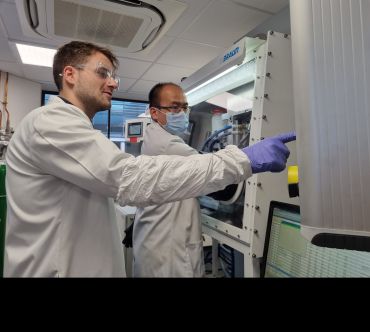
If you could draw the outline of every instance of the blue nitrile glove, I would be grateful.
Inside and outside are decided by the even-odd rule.
[[[280,172],[285,169],[287,160],[290,154],[289,149],[283,144],[296,140],[296,132],[291,132],[278,135],[273,137],[267,138],[251,146],[241,149],[248,157],[251,163],[252,173],[257,173],[270,171],[271,172]]]

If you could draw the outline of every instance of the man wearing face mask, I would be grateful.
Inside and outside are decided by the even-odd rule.
[[[134,223],[133,236],[133,252],[134,256],[133,277],[202,277],[204,273],[203,249],[199,203],[196,198],[191,198],[180,201],[158,205],[154,205],[138,209]],[[183,90],[178,85],[171,83],[160,83],[153,87],[149,94],[150,113],[153,121],[146,129],[142,150],[142,155],[179,155],[184,156],[197,155],[198,151],[190,147],[179,137],[187,130],[189,122],[189,108]]]
[[[133,277],[204,277],[203,245],[201,228],[200,207],[196,198],[190,198],[179,201],[142,207],[137,211],[133,229]],[[189,107],[183,91],[178,85],[171,83],[160,83],[153,87],[149,94],[150,113],[153,121],[146,129],[141,154],[151,156],[164,155],[183,156],[187,157],[199,155],[198,151],[186,144],[180,137],[187,129],[188,125]],[[256,144],[242,149],[250,161],[252,172],[257,173],[268,171],[279,172],[284,169],[289,155],[289,151],[285,144],[295,139],[295,133],[288,133],[268,138]],[[166,172],[165,166],[162,172]]]

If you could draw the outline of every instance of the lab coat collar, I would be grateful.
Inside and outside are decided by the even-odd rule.
[[[91,124],[92,122],[88,116],[87,117],[86,113],[76,106],[71,103],[67,100],[66,101],[63,97],[57,96],[55,96],[55,97],[49,100],[48,105],[53,104],[65,104],[70,105],[73,109],[78,111],[80,115],[81,114],[84,118],[86,118]]]

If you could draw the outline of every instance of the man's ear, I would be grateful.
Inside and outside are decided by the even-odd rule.
[[[76,79],[76,70],[71,66],[66,66],[63,71],[63,78],[65,82],[69,85],[75,85]]]
[[[150,109],[150,114],[153,120],[157,121],[158,119],[158,110],[156,108],[152,107]]]

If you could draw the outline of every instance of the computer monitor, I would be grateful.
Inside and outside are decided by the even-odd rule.
[[[350,250],[326,248],[315,246],[305,239],[300,233],[300,222],[301,220],[299,207],[297,206],[279,202],[271,202],[267,227],[263,259],[261,265],[261,277],[370,277],[370,253]]]
[[[138,117],[138,118],[126,120],[125,123],[124,132],[125,142],[128,143],[132,143],[134,144],[142,142],[144,138],[146,126],[150,124],[151,120],[150,118],[146,117]]]
[[[128,126],[128,131],[127,136],[130,137],[135,137],[142,136],[143,132],[143,122],[136,122],[132,123],[129,123]]]

